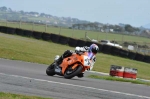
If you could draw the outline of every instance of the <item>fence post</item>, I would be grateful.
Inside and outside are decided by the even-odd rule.
[[[19,23],[19,28],[21,28],[21,19]]]
[[[6,26],[8,26],[7,19],[6,21]]]
[[[74,34],[74,30],[73,28],[72,37],[73,39]]]
[[[47,32],[47,24],[46,22],[45,28],[45,32]]]
[[[34,22],[33,20],[32,27],[32,31],[34,31]]]
[[[87,33],[87,32],[85,32],[85,39],[86,41]]]
[[[61,31],[61,27],[60,26],[59,34],[60,36]]]
[[[98,42],[99,40],[99,35],[100,33],[98,31],[97,40]]]

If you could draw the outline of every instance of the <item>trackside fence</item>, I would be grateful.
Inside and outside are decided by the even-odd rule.
[[[94,42],[89,41],[85,41],[80,39],[76,39],[71,37],[68,37],[57,34],[52,33],[42,32],[35,31],[22,29],[18,28],[14,28],[5,26],[0,26],[0,32],[10,34],[14,34],[23,36],[28,37],[32,37],[36,39],[42,39],[46,41],[51,41],[55,43],[63,44],[64,45],[68,45],[72,47],[78,46],[82,47],[80,46],[88,46],[92,44]],[[132,51],[124,49],[122,49],[112,46],[107,45],[103,45],[99,43],[95,43],[99,46],[100,49],[99,52],[112,55],[119,56],[124,58],[128,58],[133,60],[140,61],[148,63],[150,63],[150,55],[148,55]]]

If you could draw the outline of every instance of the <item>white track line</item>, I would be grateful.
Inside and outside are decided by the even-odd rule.
[[[83,86],[81,85],[77,85],[65,83],[58,82],[46,80],[33,78],[27,77],[16,75],[11,75],[3,73],[0,73],[0,75],[2,75],[14,77],[19,77],[17,78],[21,77],[20,78],[28,79],[32,80],[41,81],[45,82],[58,84],[71,86],[83,88],[92,89],[101,91],[114,93],[119,94],[130,96],[133,96],[141,98],[150,99],[150,97],[146,96],[139,95],[127,93],[119,92],[110,90],[100,89],[92,87]]]

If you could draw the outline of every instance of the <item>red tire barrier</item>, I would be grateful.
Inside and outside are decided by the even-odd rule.
[[[124,71],[123,78],[129,78],[136,79],[137,75],[137,69],[133,68],[131,68],[125,67]]]
[[[121,66],[111,65],[110,71],[109,75],[112,76],[123,77],[124,73],[124,67]]]

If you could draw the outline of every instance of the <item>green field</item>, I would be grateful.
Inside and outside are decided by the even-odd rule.
[[[146,45],[144,44],[150,45],[150,39],[148,38],[136,36],[126,35],[119,34],[113,33],[107,33],[97,32],[91,31],[79,30],[75,30],[66,28],[62,28],[58,27],[49,26],[46,28],[46,32],[51,33],[53,33],[63,35],[69,37],[77,38],[80,39],[84,39],[85,37],[85,32],[87,32],[87,34],[91,39],[95,39],[99,41],[103,39],[112,40],[114,40],[121,44],[126,41],[129,42],[136,42],[141,45]],[[0,20],[0,25],[6,26],[10,27],[19,28],[25,29],[38,31],[45,32],[45,29],[46,25],[31,24],[27,23],[21,23],[21,26],[19,23],[11,22],[1,22]]]
[[[51,98],[45,98],[34,96],[29,96],[16,94],[6,93],[0,92],[0,99],[53,99]]]
[[[0,33],[0,58],[5,58],[15,60],[21,60],[31,62],[39,63],[48,65],[53,62],[55,55],[61,55],[66,49],[74,50],[74,48],[66,45],[63,45],[45,41],[41,40],[37,40],[32,38],[23,37],[15,35],[11,35],[2,33]],[[109,73],[110,67],[112,65],[116,65],[128,67],[132,67],[138,69],[138,72],[137,77],[140,78],[146,79],[150,79],[150,71],[149,73],[150,68],[150,64],[143,62],[132,60],[115,56],[113,56],[101,53],[98,53],[97,55],[97,59],[94,67],[93,70],[96,71],[102,72]]]
[[[114,81],[124,82],[128,82],[136,84],[142,84],[150,86],[150,82],[143,81],[139,79],[134,80],[132,79],[123,79],[118,77],[106,76],[94,75],[90,75],[87,77],[95,79],[107,80]]]

